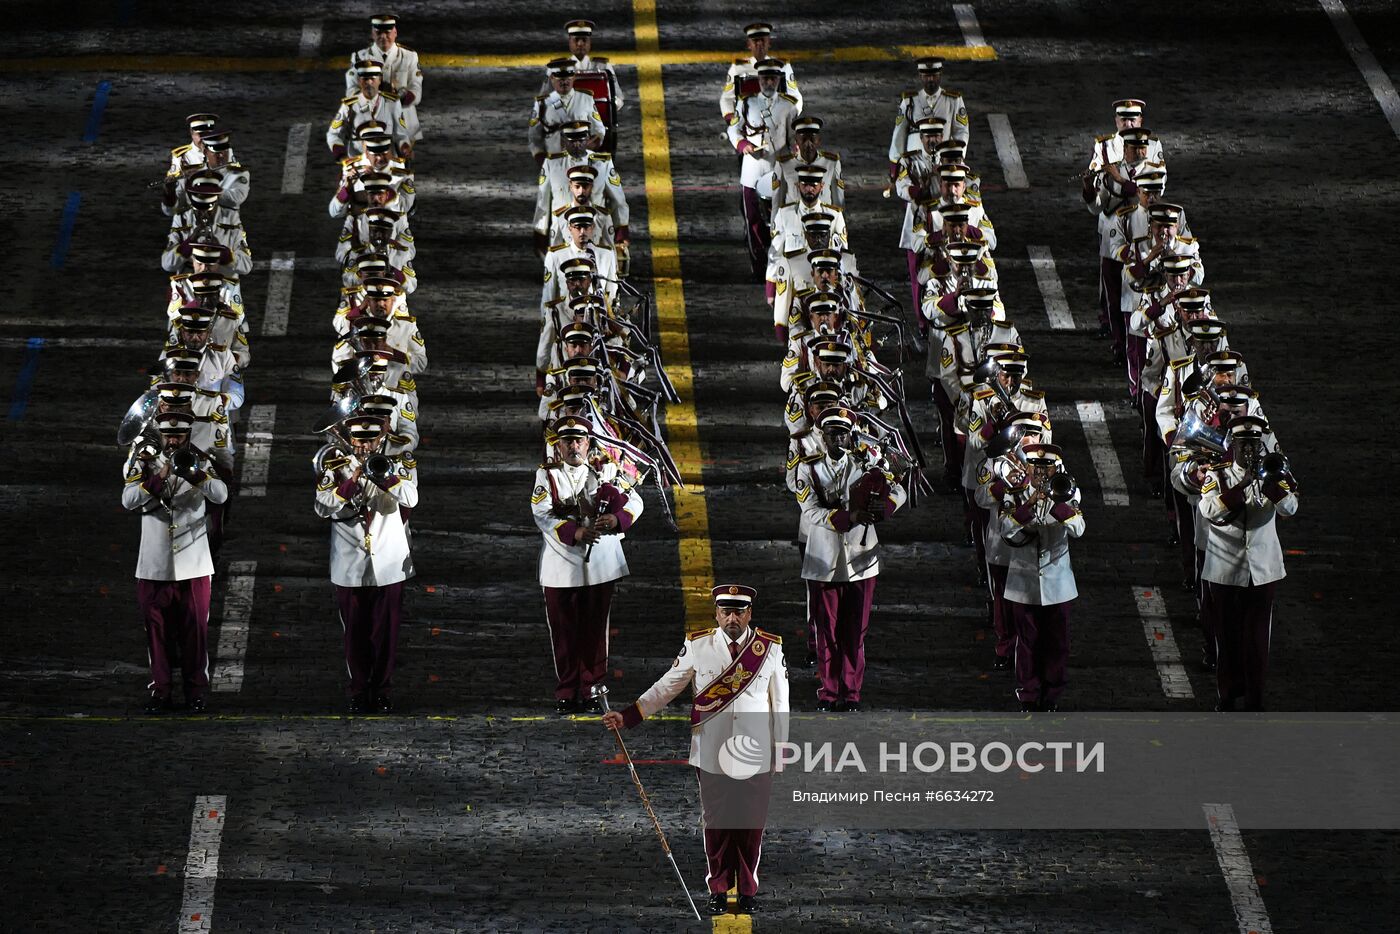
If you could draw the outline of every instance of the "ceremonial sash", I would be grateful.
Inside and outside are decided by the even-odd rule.
[[[717,678],[695,696],[692,705],[690,718],[692,728],[700,725],[725,709],[750,685],[765,663],[776,640],[771,636],[759,630],[754,630],[754,634],[747,645]]]

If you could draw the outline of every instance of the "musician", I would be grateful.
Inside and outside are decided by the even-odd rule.
[[[1139,373],[1139,410],[1141,415],[1142,445],[1142,473],[1154,498],[1162,498],[1164,484],[1163,459],[1165,452],[1156,417],[1156,408],[1161,395],[1163,372],[1167,361],[1163,349],[1180,356],[1185,352],[1185,341],[1178,327],[1181,312],[1176,303],[1186,289],[1194,289],[1189,280],[1194,261],[1188,254],[1162,257],[1160,283],[1154,288],[1144,288],[1127,325],[1128,342],[1140,340],[1143,346],[1141,369]]]
[[[372,206],[389,208],[405,218],[412,213],[416,199],[416,189],[412,173],[400,162],[388,158],[390,139],[386,136],[366,136],[361,139],[366,149],[360,156],[348,158],[342,162],[342,176],[340,185],[328,206],[328,213],[335,218],[343,218]]]
[[[1237,416],[1228,426],[1230,452],[1226,462],[1202,471],[1200,513],[1209,523],[1202,578],[1210,592],[1210,607],[1214,618],[1217,653],[1217,710],[1229,711],[1242,699],[1244,710],[1262,710],[1276,585],[1285,575],[1282,550],[1275,526],[1276,516],[1293,516],[1298,510],[1297,484],[1285,461],[1266,447],[1267,421],[1255,415]],[[1266,454],[1278,460],[1271,464]]]
[[[195,372],[190,370],[173,370],[164,381],[155,383],[153,387],[157,394],[157,413],[176,411],[189,413],[194,417],[189,436],[189,445],[207,457],[209,462],[206,468],[213,471],[226,485],[228,494],[223,502],[207,508],[208,536],[211,560],[216,561],[222,544],[228,514],[236,490],[235,469],[235,442],[230,420],[230,399],[226,393],[198,388],[195,384]]]
[[[946,122],[944,116],[926,115],[916,125],[920,147],[899,155],[893,178],[893,189],[897,196],[905,202],[905,217],[901,227],[900,246],[905,250],[913,307],[918,308],[921,303],[921,288],[918,275],[920,261],[919,246],[915,239],[915,230],[925,216],[924,202],[931,196],[937,183],[937,146],[943,139]]]
[[[191,141],[171,149],[169,167],[167,173],[167,182],[172,178],[178,179],[184,174],[185,170],[202,166],[206,160],[202,142],[203,134],[217,126],[219,119],[217,115],[209,113],[195,113],[188,115],[185,119]]]
[[[237,278],[229,280],[216,271],[227,254],[225,246],[212,243],[193,243],[191,253],[195,272],[171,276],[171,300],[167,306],[168,329],[166,342],[168,346],[182,342],[179,335],[180,319],[186,307],[203,309],[212,316],[208,342],[214,346],[228,348],[241,373],[251,364],[251,351],[248,338],[249,328]]]
[[[574,87],[573,80],[576,68],[573,58],[562,58],[549,61],[547,68],[551,89],[548,93],[536,96],[532,107],[527,136],[530,151],[537,164],[543,165],[548,154],[561,150],[561,132],[564,125],[580,121],[588,123],[590,133],[585,145],[590,150],[597,149],[601,144],[606,131],[592,94]]]
[[[380,317],[376,314],[366,313],[357,316],[352,320],[350,334],[334,344],[331,359],[331,369],[333,375],[364,349],[389,353],[389,361],[405,367],[408,374],[416,377],[427,370],[426,346],[413,316]]]
[[[1109,166],[1121,162],[1124,157],[1124,137],[1120,134],[1125,130],[1141,128],[1143,124],[1145,103],[1136,99],[1124,99],[1113,102],[1115,125],[1114,132],[1096,137],[1091,150],[1088,167],[1081,177],[1084,201],[1088,204],[1096,198],[1098,193],[1097,175]],[[1146,156],[1149,162],[1165,164],[1165,159],[1160,140],[1154,135],[1149,135]]]
[[[1120,311],[1122,305],[1122,263],[1116,256],[1118,245],[1111,240],[1115,217],[1120,210],[1134,205],[1138,197],[1138,187],[1135,178],[1140,171],[1149,167],[1147,156],[1152,133],[1145,128],[1127,128],[1119,131],[1122,144],[1123,158],[1117,162],[1107,164],[1102,172],[1094,176],[1096,187],[1094,197],[1086,200],[1087,210],[1097,218],[1100,264],[1100,337],[1110,337],[1112,341],[1111,359],[1115,365],[1126,366],[1126,343]],[[1162,170],[1159,166],[1151,168],[1150,174]]]
[[[987,443],[992,439],[1001,422],[1017,412],[1035,416],[1041,425],[1040,441],[1050,443],[1054,440],[1044,392],[1025,386],[1029,357],[1022,349],[997,352],[988,358],[992,363],[984,372],[990,374],[991,380],[961,394],[955,416],[964,440],[961,483],[965,508],[965,521],[975,550],[979,583],[986,585],[988,576],[986,531],[989,519],[988,510],[976,501]]]
[[[171,650],[179,651],[185,700],[191,712],[205,712],[209,687],[207,640],[211,579],[214,572],[207,535],[206,504],[221,504],[229,495],[224,481],[209,471],[209,459],[189,446],[190,431],[196,418],[190,413],[173,409],[156,414],[153,420],[160,442],[137,439],[124,466],[123,508],[141,514],[141,542],[136,570],[137,598],[146,633],[151,676],[144,712],[154,715],[172,707]]]
[[[766,57],[753,65],[758,77],[759,93],[739,95],[727,133],[730,143],[741,156],[740,182],[742,211],[752,272],[756,277],[762,274],[769,244],[769,225],[764,213],[764,205],[757,189],[764,180],[771,178],[778,156],[790,149],[793,137],[793,122],[800,113],[800,100],[792,95],[779,93],[778,89],[784,74],[785,62]]]
[[[220,268],[225,275],[242,276],[252,270],[252,256],[238,211],[218,204],[223,192],[221,178],[215,170],[200,170],[190,176],[184,189],[190,207],[173,215],[166,245],[161,258],[162,266],[169,274],[191,269],[190,251],[194,243],[216,241],[229,249],[230,264]]]
[[[843,209],[845,204],[845,188],[841,158],[837,152],[821,149],[821,131],[825,121],[813,116],[801,116],[793,121],[792,129],[794,142],[792,151],[779,155],[769,183],[756,186],[759,196],[771,202],[770,212],[792,202],[797,191],[798,170],[815,167],[823,169],[822,187],[830,204]]]
[[[610,94],[610,99],[615,112],[620,112],[624,106],[624,100],[614,67],[606,57],[593,55],[591,49],[595,24],[591,21],[583,19],[574,19],[565,24],[570,57],[573,61],[576,72],[591,72],[600,71],[606,73]],[[548,94],[552,87],[547,73],[540,89],[540,94]],[[613,147],[606,147],[608,152],[613,152]]]
[[[349,67],[345,73],[345,93],[352,96],[359,90],[360,66],[366,62],[378,62],[381,67],[381,90],[396,96],[401,109],[405,131],[404,142],[415,143],[423,138],[416,107],[421,103],[423,78],[417,52],[397,43],[398,29],[397,18],[392,14],[378,14],[371,17],[371,44],[352,54]]]
[[[403,113],[402,105],[395,94],[380,87],[383,74],[382,63],[374,59],[360,60],[354,67],[359,93],[343,98],[328,128],[325,138],[333,158],[338,162],[363,152],[363,142],[358,134],[360,126],[369,120],[381,123],[390,136],[395,150],[404,160],[411,157],[414,134]]]
[[[567,218],[569,242],[551,247],[544,257],[544,270],[541,308],[543,314],[558,299],[579,295],[598,296],[609,310],[616,302],[619,280],[617,255],[614,249],[592,243],[591,239],[596,222],[596,216],[591,212],[577,212]]]
[[[167,217],[188,210],[190,203],[185,187],[187,180],[197,175],[202,180],[217,180],[221,190],[217,203],[221,207],[237,211],[249,195],[250,175],[233,157],[230,132],[222,129],[209,129],[201,135],[204,158],[202,166],[190,166],[177,175],[167,175],[163,186],[162,211]]]
[[[802,216],[803,231],[809,247],[783,255],[779,263],[769,269],[774,289],[772,306],[775,337],[785,346],[794,330],[799,330],[803,327],[802,301],[808,294],[817,291],[830,292],[847,308],[855,307],[860,298],[853,279],[860,273],[854,253],[839,246],[812,245],[831,240],[830,232],[837,216],[833,213],[823,210]]]
[[[593,218],[593,226],[588,242],[615,250],[620,260],[628,250],[629,229],[626,223],[618,227],[615,218],[608,207],[592,200],[599,169],[593,165],[579,165],[568,170],[569,200],[557,206],[548,218],[549,225],[545,240],[546,247],[570,242],[569,228],[572,218],[587,214]],[[622,216],[627,219],[625,210]]]
[[[572,320],[559,329],[558,339],[551,344],[547,365],[536,372],[536,394],[540,397],[539,411],[540,419],[548,419],[548,407],[553,398],[567,383],[565,372],[569,365],[580,358],[590,357],[597,345],[603,341],[600,329],[583,315],[576,314]]]
[[[203,389],[226,393],[230,398],[230,413],[242,407],[245,393],[242,370],[231,347],[210,341],[210,332],[215,313],[193,302],[182,307],[174,337],[163,347],[159,360],[168,375],[171,370],[189,370],[195,373],[194,384]]]
[[[982,535],[985,543],[992,628],[996,639],[992,664],[993,670],[1005,670],[1012,666],[1016,632],[1010,609],[1006,602],[1005,591],[1011,559],[1011,547],[1001,535],[1001,504],[1012,489],[1021,490],[1027,485],[1028,475],[1023,450],[1026,446],[1041,443],[1041,432],[1044,426],[1037,413],[1012,412],[995,424],[984,449],[988,453],[978,472],[975,502],[987,521]]]
[[[598,468],[590,458],[594,444],[588,419],[569,415],[552,424],[556,459],[545,461],[537,470],[531,499],[532,513],[543,538],[539,570],[554,658],[556,712],[561,715],[598,709],[589,689],[606,678],[610,612],[617,580],[629,574],[621,540],[643,511],[643,500],[634,488],[625,493],[600,478]]]
[[[756,589],[740,584],[722,584],[712,589],[717,627],[690,633],[669,670],[630,706],[603,714],[603,727],[615,730],[634,727],[675,699],[688,686],[692,687],[690,762],[697,774],[703,819],[710,915],[722,915],[728,911],[728,890],[738,889],[737,913],[752,914],[757,909],[758,873],[773,773],[779,768],[772,754],[777,744],[788,742],[788,685],[781,638],[751,625]],[[720,752],[739,737],[757,741],[763,760],[736,769],[733,760]]]
[[[972,289],[998,287],[999,274],[994,261],[986,251],[986,244],[980,229],[968,225],[972,207],[965,203],[938,203],[927,201],[923,204],[928,216],[927,236],[921,242],[916,239],[920,261],[917,277],[922,289],[922,329],[937,316],[929,306],[944,296]]]
[[[1124,316],[1126,353],[1129,396],[1137,406],[1141,404],[1140,375],[1145,356],[1146,344],[1145,332],[1134,334],[1128,325],[1143,293],[1165,277],[1164,263],[1170,258],[1189,257],[1191,261],[1187,274],[1190,285],[1200,285],[1204,280],[1204,269],[1200,254],[1199,242],[1179,231],[1185,213],[1181,206],[1154,200],[1146,209],[1148,223],[1146,233],[1118,246],[1116,257],[1123,265],[1120,313]],[[1120,219],[1120,227],[1135,234],[1142,220]]]
[[[858,355],[864,351],[863,345],[855,339],[846,309],[839,302],[837,293],[809,291],[801,301],[806,321],[804,327],[789,338],[787,349],[780,368],[779,384],[785,393],[791,393],[800,376],[814,371],[815,363],[812,347],[816,342],[833,339],[851,345]]]
[[[817,427],[819,416],[829,408],[848,405],[841,384],[818,379],[813,374],[804,380],[801,388],[790,393],[790,400],[786,410],[790,434],[785,467],[785,485],[795,496],[798,492],[797,482],[805,464],[810,464],[825,457],[826,449],[823,434]],[[805,667],[812,668],[817,661],[816,628],[815,620],[807,603],[804,584],[804,604],[806,608],[807,655]],[[805,559],[807,529],[803,516],[799,514],[795,541],[799,552],[799,561]]]
[[[892,181],[897,178],[901,160],[910,149],[908,137],[911,128],[922,134],[921,123],[929,117],[943,118],[945,134],[960,141],[965,145],[969,138],[969,119],[961,92],[944,89],[941,84],[944,62],[941,57],[927,57],[916,60],[916,68],[922,83],[921,90],[903,92],[898,106],[888,154],[890,177]]]
[[[542,256],[550,244],[552,218],[561,208],[589,202],[605,209],[615,236],[624,242],[629,240],[630,211],[619,175],[609,153],[589,152],[586,147],[590,127],[585,121],[571,121],[560,128],[564,151],[547,155],[541,169],[535,207],[534,224],[536,252]],[[584,168],[591,170],[575,177],[574,171]]]
[[[1079,492],[1062,470],[1062,452],[1056,444],[1038,443],[1021,447],[1028,469],[1023,486],[1009,485],[999,507],[1000,532],[1011,551],[1004,593],[1016,633],[1015,652],[1016,695],[1023,711],[1054,711],[1067,682],[1070,611],[1077,592],[1069,554],[1069,540],[1082,536],[1085,525],[1079,506]],[[1058,488],[1050,482],[1059,475],[1066,488]]]
[[[318,482],[315,505],[317,516],[331,520],[330,547],[330,573],[344,636],[344,654],[348,676],[348,713],[393,713],[392,684],[402,610],[404,582],[414,576],[412,555],[399,507],[415,508],[419,499],[416,474],[402,459],[385,453],[387,435],[383,418],[363,414],[346,417],[339,425],[341,441],[317,455]]]
[[[727,125],[733,125],[739,118],[738,98],[757,82],[760,64],[766,60],[770,60],[773,37],[773,27],[767,23],[752,23],[744,27],[749,55],[735,58],[727,73],[726,81],[719,99],[721,114]],[[792,99],[798,115],[802,113],[803,99],[789,62],[781,62],[778,87],[784,95]]]
[[[873,527],[889,517],[907,500],[902,480],[865,461],[853,447],[851,433],[858,419],[853,409],[836,405],[820,414],[818,421],[825,447],[824,457],[799,467],[795,493],[807,535],[801,574],[807,585],[809,612],[816,626],[818,710],[860,711],[865,664],[864,642],[879,569],[878,535]]]
[[[777,277],[784,273],[784,260],[803,255],[813,249],[844,249],[850,246],[845,214],[840,208],[821,199],[827,170],[818,166],[807,166],[795,170],[797,200],[781,206],[772,214],[768,237],[769,242],[765,280],[765,293],[770,305],[776,299]]]

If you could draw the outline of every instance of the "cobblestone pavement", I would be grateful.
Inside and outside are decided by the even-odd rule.
[[[525,510],[539,436],[531,390],[539,274],[528,233],[535,178],[523,140],[538,71],[509,58],[554,50],[571,9],[536,13],[505,2],[400,4],[403,42],[423,52],[488,58],[427,70],[416,233],[422,286],[412,301],[432,353],[422,395],[422,482],[395,719],[340,719],[343,667],[327,572],[326,527],[312,512],[311,421],[324,407],[337,276],[331,256],[338,225],[324,214],[336,176],[320,137],[341,93],[336,62],[361,45],[365,5],[244,3],[201,28],[188,10],[129,0],[98,9],[32,8],[11,43],[1,95],[23,149],[0,184],[11,205],[9,299],[0,321],[0,393],[12,393],[0,434],[9,639],[0,666],[0,930],[170,931],[182,921],[195,797],[226,796],[211,926],[218,931],[661,931],[684,928],[684,907],[613,747],[594,721],[546,719],[551,670],[536,571],[538,538]],[[945,83],[964,90],[973,119],[971,156],[998,232],[1003,295],[1056,412],[1057,439],[1084,488],[1088,533],[1073,546],[1079,589],[1067,707],[1086,710],[1205,710],[1213,701],[1190,596],[1180,591],[1161,509],[1137,475],[1137,425],[1095,329],[1095,242],[1071,177],[1118,96],[1143,96],[1170,158],[1171,188],[1204,244],[1210,286],[1304,486],[1302,512],[1280,530],[1290,556],[1276,611],[1268,697],[1273,710],[1390,710],[1398,653],[1379,582],[1395,562],[1396,521],[1370,491],[1397,463],[1380,427],[1396,384],[1373,363],[1393,358],[1400,144],[1322,8],[1303,2],[1131,10],[1099,2],[992,1],[972,5],[995,61],[949,61]],[[238,500],[213,595],[217,631],[229,561],[256,563],[242,690],[213,694],[210,719],[140,717],[144,653],[131,579],[139,531],[118,504],[120,455],[111,436],[158,346],[165,279],[157,260],[167,227],[152,190],[188,111],[220,112],[254,181],[243,218],[259,267],[244,280],[254,354],[246,406],[276,406],[265,498]],[[1230,889],[1204,823],[1200,832],[770,832],[764,852],[765,931],[1230,931],[1238,926]],[[801,651],[802,595],[791,538],[797,514],[782,485],[777,355],[760,289],[746,280],[733,156],[719,140],[720,63],[664,65],[665,103],[713,570],[760,587],[758,621]],[[989,669],[991,642],[954,502],[938,497],[892,521],[868,644],[867,701],[878,709],[1012,710],[1011,679]],[[1379,930],[1400,906],[1395,833],[1244,831],[1242,839],[1275,931]],[[869,60],[799,59],[801,89],[847,167],[849,220],[863,272],[903,292],[897,209],[881,198],[893,100],[913,82],[911,64],[881,50]],[[778,50],[965,44],[950,3],[910,11],[819,2],[765,7],[657,3],[662,51],[731,49],[739,26],[760,14],[780,25]],[[626,545],[633,575],[619,587],[611,640],[615,698],[632,698],[668,663],[685,632],[679,552],[653,501]],[[660,722],[629,736],[651,794],[695,892],[704,873],[695,788],[679,723]],[[620,168],[632,208],[637,280],[651,277],[636,68],[625,64]],[[1160,591],[1181,648],[1194,698],[1165,697],[1132,589]],[[1073,404],[1099,402],[1128,491],[1127,506],[1106,506]],[[1389,4],[1353,2],[1351,16],[1390,81],[1400,80],[1400,17]],[[287,337],[260,337],[272,253],[295,254]],[[1027,247],[1049,246],[1077,328],[1052,331]],[[599,52],[633,48],[631,3],[593,3]],[[1009,191],[986,114],[1007,115],[1031,186]],[[289,130],[311,125],[303,192],[281,193]],[[933,417],[917,366],[908,381],[929,450]],[[792,668],[794,708],[810,712],[816,696],[804,670]],[[1341,328],[1363,341],[1337,350]]]

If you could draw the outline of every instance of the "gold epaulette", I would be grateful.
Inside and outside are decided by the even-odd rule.
[[[841,158],[838,152],[826,150],[822,150],[818,152],[820,156],[835,161],[840,161]]]
[[[546,155],[546,160],[551,160],[561,158],[567,155],[567,152],[558,152],[554,153],[550,153]]]
[[[989,386],[982,386],[975,389],[971,395],[974,400],[980,400],[992,397],[995,393],[993,389]]]
[[[609,60],[607,57],[597,56],[590,56],[591,63],[604,65],[608,64]]]
[[[736,65],[745,65],[749,64],[748,58],[735,58],[734,63]]]
[[[351,105],[359,98],[359,94],[347,97],[342,99],[342,105]]]
[[[192,143],[188,143],[183,145],[172,148],[171,152],[172,156],[180,156],[192,149]]]
[[[798,99],[794,96],[783,92],[780,96],[788,100],[795,105],[799,104],[798,103]]]
[[[944,329],[944,333],[951,336],[955,336],[967,332],[970,326],[966,323],[955,324]]]
[[[569,244],[558,244],[550,247],[549,251],[554,252],[560,250],[567,249],[569,246]]]
[[[1097,143],[1104,143],[1118,135],[1115,133],[1110,133],[1095,137]]]
[[[773,642],[780,645],[782,644],[782,638],[776,635],[755,627],[755,634],[761,634]]]
[[[611,155],[607,153],[590,152],[588,158],[592,161],[606,162],[611,160]]]
[[[944,96],[957,98],[962,96],[962,92],[945,89],[943,89]]]
[[[688,641],[692,641],[699,638],[709,635],[716,631],[716,627],[712,627],[705,629],[690,633],[687,636]]]
[[[1045,397],[1045,392],[1042,390],[1031,389],[1023,387],[1020,392],[1024,397],[1043,400]]]
[[[380,96],[386,99],[397,102],[399,98],[396,93],[385,91],[381,91]]]

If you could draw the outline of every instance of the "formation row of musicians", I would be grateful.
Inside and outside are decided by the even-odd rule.
[[[397,18],[383,13],[370,18],[371,44],[353,54],[345,81],[359,93],[342,101],[326,138],[339,178],[328,212],[342,224],[335,255],[342,267],[342,284],[333,323],[338,338],[331,352],[331,410],[316,426],[329,440],[316,457],[316,512],[331,521],[331,577],[344,630],[350,711],[392,711],[392,673],[404,582],[413,575],[407,520],[416,501],[417,377],[427,369],[425,342],[406,301],[418,284],[412,263],[416,249],[409,225],[415,194],[409,161],[420,135],[415,108],[422,94],[416,54],[397,44]],[[243,288],[254,262],[239,212],[250,193],[250,172],[234,157],[232,131],[213,113],[197,113],[185,118],[190,141],[173,149],[161,192],[161,209],[172,219],[161,265],[170,273],[164,344],[148,390],[133,403],[119,430],[119,443],[127,447],[122,504],[142,518],[136,577],[151,672],[144,706],[149,714],[172,709],[181,693],[188,711],[206,711],[211,684],[207,641],[211,581],[238,486],[235,457],[246,370],[251,361]]]
[[[1185,206],[1166,200],[1167,164],[1162,142],[1144,125],[1145,103],[1135,98],[1114,102],[1115,132],[1096,137],[1081,181],[1084,202],[1096,219],[1099,243],[1101,335],[1111,340],[1111,359],[1126,375],[1128,400],[1141,416],[1141,474],[1152,495],[1164,501],[1171,543],[1179,546],[1183,589],[1196,593],[1204,642],[1202,664],[1216,671],[1218,709],[1262,709],[1276,584],[1286,574],[1275,522],[1298,509],[1297,483],[1265,411],[1243,354],[1231,340],[1208,287],[1200,243],[1192,233]]]

